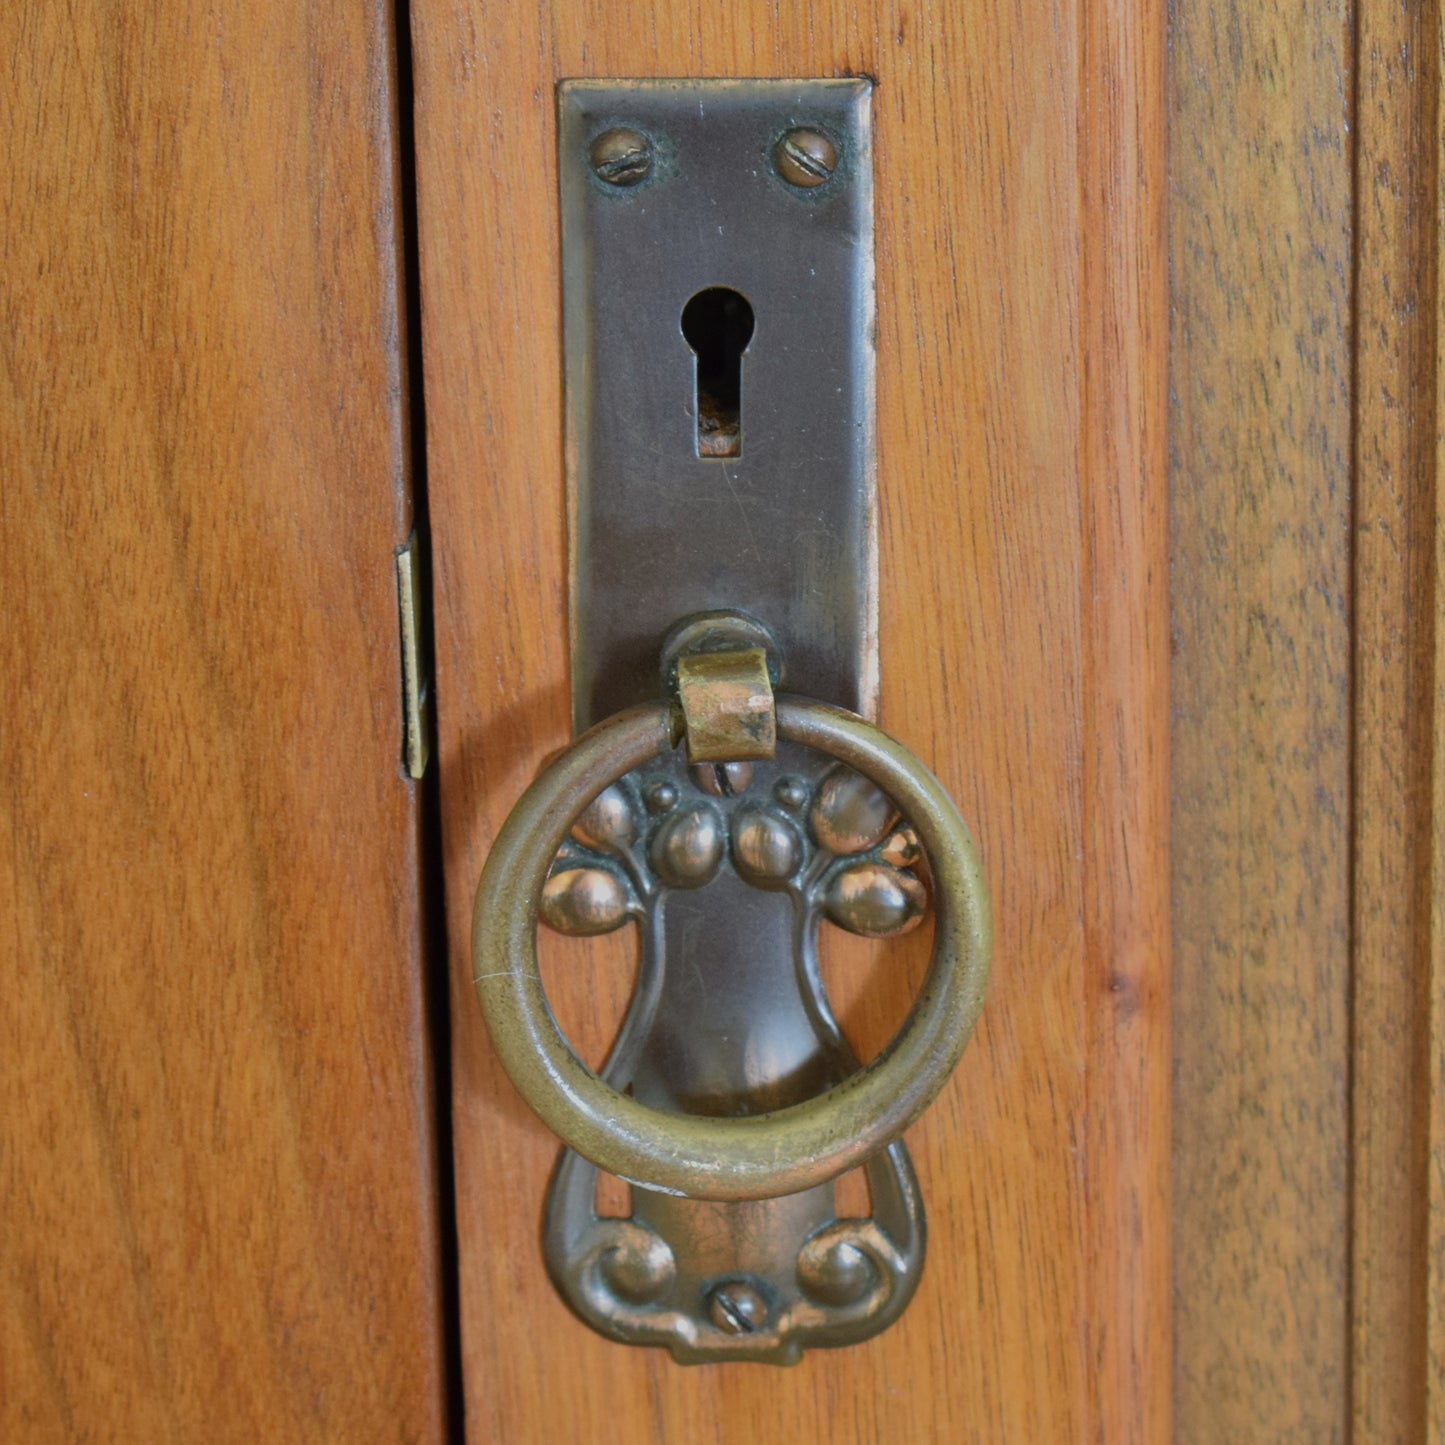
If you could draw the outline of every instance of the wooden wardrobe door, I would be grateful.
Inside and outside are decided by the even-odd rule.
[[[444,1411],[435,1149],[421,953],[417,786],[402,775],[395,547],[411,532],[398,250],[396,51],[388,4],[157,0],[140,5],[13,5],[4,12],[0,144],[0,511],[5,625],[0,630],[0,920],[0,1436],[9,1441],[256,1441],[438,1439]]]
[[[427,440],[437,587],[439,731],[450,941],[462,1341],[467,1429],[473,1441],[1157,1441],[1167,1437],[1171,1365],[1169,1300],[1165,417],[1164,14],[1162,3],[771,4],[565,1],[541,7],[413,0]],[[855,76],[875,76],[882,610],[882,723],[936,770],[976,829],[996,902],[996,964],[980,1028],[954,1080],[909,1137],[930,1211],[929,1261],[918,1296],[895,1328],[856,1349],[814,1352],[792,1371],[743,1364],[678,1368],[663,1353],[609,1344],[571,1316],[547,1280],[539,1245],[540,1208],[558,1145],[513,1091],[490,1049],[473,990],[468,942],[472,894],[491,839],[540,761],[569,738],[555,90],[563,77]],[[631,981],[616,949],[573,950],[548,979],[554,1009],[593,1061]],[[840,967],[846,1023],[875,1052],[917,986],[925,959],[905,946],[886,964]]]

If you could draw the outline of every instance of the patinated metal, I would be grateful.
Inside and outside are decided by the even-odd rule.
[[[934,878],[934,949],[928,977],[901,1032],[873,1063],[805,1102],[741,1117],[697,1116],[660,1110],[605,1084],[574,1056],[548,1010],[537,968],[534,932],[539,899],[577,819],[599,794],[637,768],[674,756],[674,709],[670,702],[626,710],[579,738],[524,793],[496,838],[480,883],[474,915],[473,946],[478,991],[500,1058],[530,1104],[567,1145],[616,1175],[653,1190],[712,1200],[759,1199],[809,1188],[860,1164],[902,1133],[939,1090],[966,1044],[983,997],[990,949],[989,907],[982,874],[968,829],[937,781],[905,749],[853,713],[785,695],[778,699],[779,738],[826,753],[864,775],[895,801],[916,832]],[[750,797],[709,801],[719,812],[707,817],[678,790],[679,802],[658,827],[668,841],[684,830],[694,835],[676,847],[649,834],[648,858],[683,890],[723,876],[731,883],[737,876],[722,868],[732,813]],[[807,898],[818,898],[817,884],[836,875],[826,869],[808,883]],[[646,900],[635,896],[628,916],[643,918]],[[700,1052],[684,1037],[677,1048],[690,1057]]]
[[[556,1286],[581,1318],[616,1340],[668,1347],[677,1360],[797,1361],[805,1347],[851,1344],[881,1330],[907,1306],[922,1272],[926,1219],[901,1133],[939,1090],[966,1043],[980,1007],[991,952],[988,898],[967,826],[927,768],[861,717],[876,698],[871,144],[868,81],[569,82],[560,89],[560,133],[575,719],[586,731],[528,789],[497,837],[478,891],[472,936],[478,991],[501,1060],[529,1103],[565,1144],[548,1196],[543,1243]],[[817,932],[828,924],[876,938],[905,932],[934,904],[933,962],[898,1038],[865,1067],[845,1042],[821,984]],[[569,1049],[546,1003],[535,959],[537,922],[582,937],[637,925],[641,956],[635,991],[606,1065],[595,1075]],[[840,1219],[832,1180],[855,1167],[868,1179],[868,1215]],[[606,1169],[633,1184],[627,1218],[598,1214],[598,1174]]]
[[[837,163],[836,149],[829,137],[819,131],[807,128],[795,128],[781,137],[774,149],[774,162],[780,175],[792,185],[809,189],[822,185],[831,178]]]
[[[880,1330],[903,1308],[916,1285],[925,1236],[921,1200],[899,1134],[936,1093],[965,1045],[981,1002],[990,952],[988,900],[969,833],[948,797],[917,760],[860,717],[788,695],[778,698],[776,756],[717,767],[687,762],[679,709],[669,702],[627,711],[592,730],[553,763],[525,794],[495,842],[478,894],[473,938],[478,990],[501,1059],[528,1101],[567,1145],[549,1196],[545,1241],[552,1274],[574,1309],[618,1340],[667,1345],[681,1361],[729,1358],[793,1362],[804,1346],[847,1343]],[[933,962],[923,989],[897,1040],[861,1070],[829,1009],[817,968],[816,933],[823,919],[876,936],[910,928],[921,914],[926,867],[937,891]],[[548,1011],[536,967],[534,899],[551,925],[585,935],[636,922],[642,934],[642,963],[632,1005],[600,1078],[575,1059]],[[869,1219],[838,1220],[830,1180],[856,1166],[865,1167],[873,1203]],[[634,1183],[632,1217],[621,1221],[596,1215],[599,1167]],[[725,1301],[747,1298],[748,1309],[729,1312]]]
[[[877,701],[874,354],[875,350],[871,82],[850,80],[568,81],[559,90],[559,143],[574,720],[577,732],[620,709],[653,698],[657,641],[679,617],[740,606],[767,622],[788,658],[791,689],[870,715]],[[737,292],[752,308],[753,330],[740,360],[740,449],[707,456],[695,354],[680,324],[690,299],[718,287]],[[836,158],[826,182],[804,188],[783,179],[774,156],[781,138],[802,128],[826,139]],[[593,148],[620,130],[645,138],[650,159],[645,177],[622,187],[597,174]]]
[[[648,138],[637,131],[624,127],[615,127],[605,131],[594,140],[589,151],[589,158],[595,174],[606,183],[620,187],[630,187],[641,183],[650,174],[652,163],[652,146]]]
[[[729,651],[693,654],[680,658],[677,665],[677,695],[683,715],[685,739],[690,761],[727,763],[772,758],[776,748],[775,710],[766,652],[760,646]]]

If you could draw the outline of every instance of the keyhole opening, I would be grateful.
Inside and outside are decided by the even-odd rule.
[[[735,457],[742,454],[741,385],[742,358],[754,332],[754,312],[748,300],[739,292],[726,287],[709,287],[695,294],[683,308],[680,325],[684,336],[695,355],[695,404],[697,453],[701,457]]]

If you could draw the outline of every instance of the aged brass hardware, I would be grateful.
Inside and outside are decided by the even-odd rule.
[[[593,142],[590,152],[592,166],[598,178],[611,185],[626,187],[640,184],[649,174],[652,164],[652,148],[647,138],[635,131],[624,128],[613,128],[603,133]]]
[[[766,622],[786,650],[793,690],[870,714],[877,692],[871,86],[865,79],[795,81],[569,81],[559,91],[559,174],[561,207],[566,450],[569,478],[573,706],[577,731],[654,693],[658,640],[678,619],[720,608],[743,609]],[[834,161],[826,179],[805,187],[785,178],[774,155],[782,141],[805,130],[826,141]],[[595,169],[601,154],[647,155],[646,171],[620,186]]]
[[[773,691],[765,651],[761,646],[681,656],[677,664],[677,696],[682,712],[688,756],[691,762],[741,762],[772,757],[776,749],[776,721]]]
[[[740,796],[688,800],[676,754],[679,710],[669,701],[622,711],[579,738],[523,793],[493,845],[479,887],[474,915],[473,949],[479,995],[503,1065],[533,1108],[565,1143],[601,1167],[649,1190],[717,1201],[766,1199],[813,1188],[864,1162],[901,1133],[940,1089],[966,1043],[982,1000],[990,947],[990,915],[980,866],[967,827],[937,781],[902,747],[855,714],[785,694],[777,702],[778,737],[847,765],[828,769],[814,786],[790,772],[778,777],[766,804],[755,773]],[[821,912],[857,932],[887,934],[916,920],[917,876],[901,881],[920,848],[928,860],[937,900],[933,959],[925,986],[901,1033],[876,1062],[805,1102],[769,1107],[781,1094],[776,1080],[709,1091],[704,1068],[697,1071],[696,1113],[663,1110],[619,1091],[576,1060],[546,1006],[535,955],[536,904],[551,881],[601,873],[614,879],[617,905],[603,916],[591,904],[575,917],[559,905],[548,920],[565,931],[594,934],[638,918],[656,928],[669,894],[684,894],[718,881],[730,846],[734,887],[788,893],[810,936]],[[825,1082],[838,1061],[817,1061],[812,1082]],[[749,837],[770,828],[788,841],[777,847]],[[809,813],[807,834],[788,819],[803,808]],[[734,1043],[741,1068],[750,1041]],[[739,959],[729,985],[741,989]]]
[[[404,743],[404,762],[408,776],[417,781],[424,776],[430,754],[431,710],[430,687],[423,668],[421,634],[418,540],[415,533],[394,555],[397,574],[401,643]]]
[[[781,176],[791,184],[810,189],[822,184],[831,177],[837,162],[836,150],[827,136],[818,131],[802,127],[788,132],[779,141],[774,151],[774,161]]]
[[[909,753],[859,716],[785,693],[775,699],[776,754],[758,757],[756,716],[699,696],[692,711],[711,741],[712,763],[687,762],[688,711],[676,698],[625,710],[593,728],[554,761],[522,796],[495,841],[479,886],[472,929],[475,977],[489,1029],[504,1066],[531,1106],[567,1145],[551,1188],[544,1239],[552,1275],[573,1308],[598,1330],[625,1342],[666,1345],[682,1363],[727,1358],[794,1363],[805,1345],[851,1344],[885,1327],[909,1302],[921,1271],[925,1222],[916,1182],[899,1135],[939,1090],[966,1044],[982,1001],[991,948],[988,896],[969,831],[940,785]],[[937,900],[931,970],[902,1032],[876,1061],[861,1071],[832,1016],[818,979],[815,935],[823,917],[853,932],[884,935],[910,927],[924,911],[926,866]],[[538,910],[550,927],[587,936],[637,922],[644,951],[634,1000],[600,1078],[573,1055],[545,1003],[534,938]],[[705,653],[701,694],[736,690],[738,673],[766,686],[767,654],[757,646]],[[861,1166],[869,1182],[871,1217],[838,1219],[831,1180]],[[631,1218],[600,1218],[595,1206],[599,1167],[635,1184]],[[696,655],[682,655],[670,672],[686,678]],[[727,757],[730,738],[752,761]]]
[[[796,1361],[805,1347],[851,1344],[881,1330],[907,1306],[922,1270],[926,1220],[902,1132],[937,1093],[965,1047],[981,1005],[991,950],[988,894],[967,825],[919,760],[867,721],[876,693],[870,84],[848,81],[566,82],[559,92],[575,739],[531,784],[498,834],[478,888],[472,931],[476,986],[499,1057],[526,1100],[565,1145],[547,1199],[543,1247],[556,1286],[583,1320],[620,1342],[666,1346],[679,1361]],[[820,982],[816,938],[823,923],[882,938],[918,925],[933,901],[933,953],[927,980],[895,1041],[864,1068],[845,1041]],[[634,994],[608,1060],[596,1075],[574,1056],[546,1004],[535,954],[536,923],[584,937],[636,924],[642,956]],[[867,1216],[840,1218],[833,1180],[858,1167],[868,1180]],[[632,1183],[628,1217],[598,1215],[600,1169]]]

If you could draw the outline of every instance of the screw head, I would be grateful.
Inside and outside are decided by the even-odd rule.
[[[708,1298],[708,1313],[712,1322],[719,1330],[731,1335],[751,1333],[765,1326],[768,1318],[768,1306],[760,1292],[746,1281],[728,1280],[713,1287]]]
[[[702,791],[714,797],[729,797],[738,796],[747,790],[754,772],[750,763],[738,761],[723,763],[707,763],[692,765],[690,771],[694,783]]]
[[[589,154],[594,173],[603,181],[616,187],[632,187],[644,180],[650,172],[653,162],[653,152],[650,140],[638,131],[624,127],[614,127],[603,132],[592,143]]]
[[[832,141],[820,131],[800,127],[788,131],[776,144],[773,155],[775,165],[780,177],[798,188],[815,188],[831,178],[837,163],[837,153]]]

